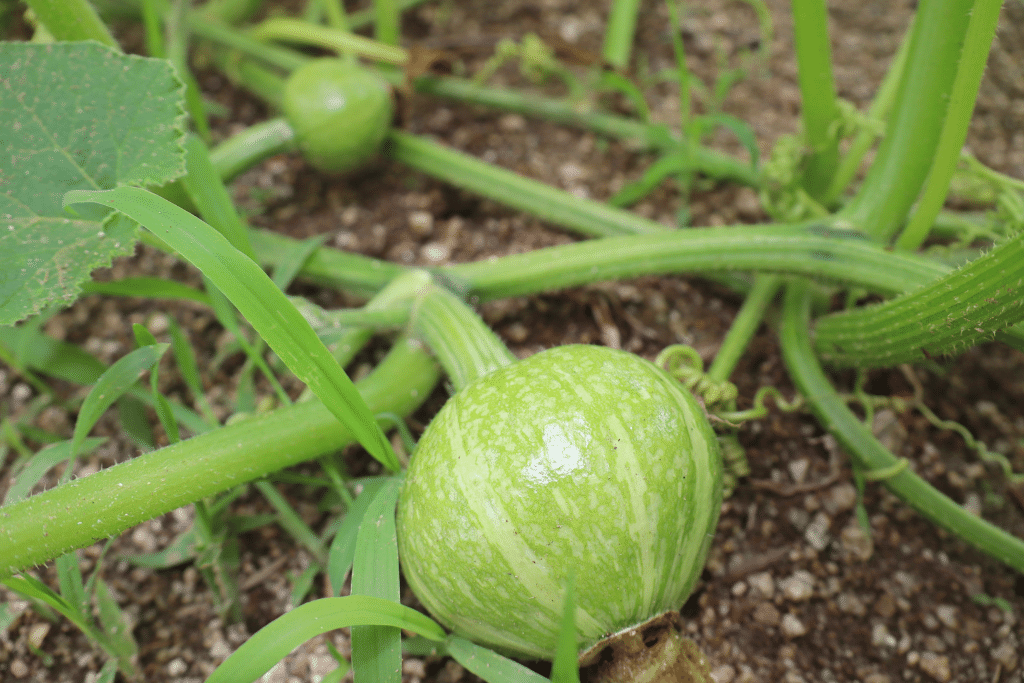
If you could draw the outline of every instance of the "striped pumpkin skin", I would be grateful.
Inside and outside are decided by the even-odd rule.
[[[721,459],[716,438],[700,406],[680,384],[648,361],[628,353],[597,346],[571,345],[553,348],[478,379],[451,398],[426,429],[407,472],[398,505],[398,541],[404,576],[420,600],[438,621],[460,635],[515,656],[549,659],[554,656],[566,578],[573,572],[576,583],[576,624],[581,650],[604,637],[681,606],[702,569],[719,514],[721,502]]]

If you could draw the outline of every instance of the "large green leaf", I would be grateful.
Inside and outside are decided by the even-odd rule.
[[[0,217],[0,325],[15,323],[54,302],[71,302],[93,270],[110,264],[112,257],[132,252],[136,223],[117,213],[108,219],[109,209],[97,206],[81,207],[77,216],[68,216],[61,205],[64,193],[73,189],[109,189],[123,185],[162,184],[183,174],[184,117],[181,85],[167,61],[125,55],[94,42],[37,44],[0,42]]]

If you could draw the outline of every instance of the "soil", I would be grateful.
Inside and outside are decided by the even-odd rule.
[[[877,484],[868,486],[864,501],[872,531],[867,535],[855,520],[856,493],[846,455],[809,415],[772,411],[767,419],[744,426],[740,434],[752,471],[724,504],[715,543],[699,587],[682,611],[687,631],[709,658],[716,683],[763,681],[977,681],[1024,682],[1024,578],[926,522]],[[326,234],[329,245],[408,264],[474,260],[578,239],[545,224],[383,160],[355,177],[318,175],[294,155],[273,158],[237,180],[233,189],[253,225],[301,237]],[[277,525],[264,526],[240,536],[243,622],[230,624],[218,615],[210,591],[191,565],[158,572],[130,567],[119,554],[161,549],[194,519],[189,507],[144,524],[113,542],[101,573],[133,622],[144,680],[200,682],[247,636],[288,609],[292,581],[311,560]],[[482,315],[520,357],[559,343],[603,343],[651,358],[668,343],[687,343],[711,360],[742,300],[714,283],[680,276],[629,280],[486,304]],[[415,96],[402,99],[401,126],[500,165],[593,199],[604,199],[641,173],[648,160],[620,143],[514,115]],[[689,6],[681,28],[691,69],[709,87],[725,69],[743,67],[747,73],[725,98],[724,111],[749,123],[766,155],[780,135],[795,132],[800,104],[787,3],[768,0],[776,32],[763,59],[754,3],[711,0]],[[870,372],[870,393],[910,397],[918,386],[937,415],[960,423],[1024,471],[1024,354],[994,344],[979,347],[941,366]],[[562,56],[599,54],[606,3],[561,0],[488,2],[429,3],[407,15],[403,34],[409,42],[455,49],[468,70],[478,69],[498,39],[536,32],[553,44],[574,46]],[[162,337],[172,316],[192,339],[214,408],[227,417],[237,386],[241,355],[223,351],[230,338],[202,306],[87,296],[48,323],[47,331],[110,361],[132,349],[131,323],[144,323]],[[916,471],[955,500],[1019,536],[1024,536],[1024,495],[978,457],[955,432],[935,428],[918,413],[882,410],[873,419],[877,434]],[[968,143],[982,162],[1024,179],[1024,4],[1008,0]],[[839,92],[860,107],[868,103],[908,23],[913,2],[832,2],[830,17]],[[0,679],[7,681],[92,681],[104,660],[70,623],[47,620],[15,599],[16,620],[0,631]],[[687,203],[667,184],[635,207],[639,213],[672,226],[684,208],[693,224],[711,226],[764,220],[753,191],[701,181]],[[765,384],[793,394],[772,329],[762,328],[732,377],[745,403]],[[347,632],[337,631],[309,642],[267,675],[266,681],[316,681],[333,668],[326,641],[347,652]],[[213,73],[200,72],[202,90],[227,109],[214,123],[219,138],[266,116],[264,107]],[[638,68],[650,74],[673,65],[664,4],[651,1],[640,15]],[[161,253],[142,248],[97,278],[146,274],[199,282],[195,272]],[[110,441],[81,465],[79,477],[139,454],[111,415],[95,431]],[[410,656],[403,665],[404,681],[442,683],[477,680],[452,661]],[[0,400],[14,420],[28,411],[36,392],[10,371],[0,369]],[[656,119],[676,122],[679,107],[671,84],[653,84],[647,90]],[[305,488],[285,484],[280,488],[315,529],[328,519]],[[52,406],[35,416],[34,425],[69,437],[74,415]],[[329,307],[353,303],[342,296],[301,284],[294,289]],[[234,504],[239,515],[268,511],[264,500],[251,492]],[[445,399],[440,389],[411,422],[420,430]],[[161,374],[166,393],[188,400],[170,364]],[[495,82],[528,87],[514,66],[498,71]],[[733,137],[721,133],[712,146],[743,155]],[[366,456],[354,449],[345,456],[353,471],[367,470]],[[79,553],[86,572],[96,566],[100,545]],[[63,399],[82,395],[80,388],[54,383]],[[853,377],[840,374],[837,384],[849,390]],[[8,463],[3,463],[0,491],[6,488]],[[39,574],[53,580],[52,566]]]

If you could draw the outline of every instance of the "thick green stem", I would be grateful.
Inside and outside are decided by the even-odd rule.
[[[277,154],[294,150],[295,135],[293,130],[283,118],[274,118],[251,126],[226,140],[210,151],[210,158],[224,182],[228,182],[261,161]]]
[[[400,36],[401,8],[397,0],[374,0],[373,4],[375,15],[374,21],[375,35],[376,40],[387,45],[398,46]]]
[[[711,274],[732,270],[750,270],[840,279],[882,294],[898,294],[926,285],[949,272],[950,267],[917,255],[890,252],[853,232],[841,232],[842,239],[835,238],[826,226],[812,224],[792,226],[737,226],[721,228],[701,228],[647,235],[620,236],[546,248],[484,261],[441,266],[434,271],[459,286],[461,292],[489,300],[506,296],[526,295],[622,277],[689,272]],[[328,247],[320,247],[303,266],[300,275],[307,280],[363,295],[373,294],[404,270],[401,266]],[[292,240],[269,231],[251,231],[252,243],[260,264],[273,267]]]
[[[816,200],[820,201],[830,184],[838,164],[838,141],[834,133],[834,127],[839,118],[836,88],[834,81],[825,0],[793,0],[792,7],[794,26],[794,44],[798,65],[798,79],[801,92],[803,128],[811,153],[807,161],[803,176],[803,188]]]
[[[414,169],[515,208],[589,236],[599,236],[657,232],[665,231],[665,226],[600,202],[576,197],[546,184],[481,161],[428,139],[393,130],[389,135],[386,151],[388,155]]]
[[[896,472],[882,480],[887,489],[935,524],[950,531],[982,551],[1020,572],[1024,572],[1024,540],[1017,538],[967,511],[907,468],[899,469],[900,461],[873,436],[869,427],[850,411],[833,387],[815,358],[808,332],[810,318],[808,286],[804,281],[789,284],[786,293],[782,327],[780,333],[784,357],[794,382],[825,429],[836,437],[850,455],[856,467],[867,472]]]
[[[422,278],[423,285],[412,316],[412,329],[431,348],[448,375],[456,392],[471,382],[497,369],[513,363],[516,359],[497,336],[467,304],[450,291],[433,283],[428,274],[421,271],[407,275]]]
[[[960,159],[981,81],[998,22],[1002,0],[977,0],[971,14],[963,51],[953,86],[945,121],[923,194],[908,225],[897,240],[897,247],[909,250],[917,249],[929,234],[935,219],[943,207],[949,189],[949,185]]]
[[[193,35],[236,50],[246,56],[257,59],[286,71],[291,71],[306,63],[312,58],[289,49],[266,44],[254,38],[249,34],[200,13],[189,13],[188,23]]]
[[[88,0],[26,0],[36,17],[56,40],[65,41],[95,40],[120,51],[120,47]]]
[[[253,60],[244,59],[236,61],[232,60],[230,54],[225,53],[218,55],[219,64],[226,76],[234,82],[251,91],[277,110],[281,110],[284,87],[286,79],[277,72]]]
[[[616,236],[547,248],[491,260],[447,266],[437,270],[465,286],[466,291],[486,300],[553,290],[596,282],[643,275],[679,273],[701,273],[742,270],[803,275],[846,282],[885,294],[896,294],[924,284],[948,272],[949,268],[919,256],[889,252],[856,232],[832,229],[826,224],[812,223],[792,226],[747,226],[728,228],[700,228],[643,235]]]
[[[322,48],[335,51],[340,55],[349,54],[357,54],[373,60],[402,66],[408,61],[408,52],[403,48],[382,43],[345,30],[313,24],[297,19],[282,17],[274,17],[264,21],[253,30],[252,37],[261,41],[270,41],[293,42]]]
[[[822,197],[822,204],[829,206],[836,202],[853,180],[859,170],[864,157],[881,133],[869,128],[862,128],[852,140],[833,177],[831,185]],[[893,105],[898,87],[906,67],[912,32],[912,26],[907,32],[867,112],[867,118],[875,120],[884,119]]]
[[[923,185],[935,156],[974,0],[927,0],[920,3],[911,38],[910,53],[891,119],[875,160],[854,199],[843,213],[845,217],[881,241],[888,242],[905,220]]]
[[[995,332],[1020,322],[1024,316],[1024,298],[1021,291],[1024,284],[1024,234],[1018,234],[965,266],[921,288],[886,302],[830,315],[820,319],[815,330],[815,349],[823,360],[834,365],[860,367],[880,367],[918,361],[964,350],[982,340],[991,339]]]
[[[300,273],[304,279],[360,296],[372,296],[406,269],[400,265],[328,247],[321,247],[312,254],[304,264]],[[249,235],[259,263],[265,267],[276,267],[295,240],[280,234],[263,230],[252,230]]]
[[[351,434],[320,401],[311,400],[248,419],[189,439],[55,488],[21,502],[0,508],[0,540],[4,549],[0,570],[0,578],[121,532],[134,525],[194,501],[355,442]],[[373,413],[389,412],[405,415],[417,408],[429,394],[438,377],[435,364],[419,343],[401,339],[373,373],[357,385]]]

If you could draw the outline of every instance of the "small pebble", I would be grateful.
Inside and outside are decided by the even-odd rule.
[[[936,615],[940,622],[951,629],[958,629],[959,625],[959,621],[957,615],[957,609],[953,606],[944,604],[937,607],[935,611]]]
[[[426,664],[423,659],[409,658],[405,658],[402,664],[402,674],[415,678],[425,678],[427,674]]]
[[[929,634],[922,639],[922,644],[924,648],[932,652],[944,652],[946,649],[946,644],[944,640],[937,635]]]
[[[717,667],[711,671],[711,679],[716,683],[733,683],[736,677],[736,670],[731,665],[725,664]]]
[[[308,662],[308,670],[307,677],[303,680],[312,681],[322,681],[329,675],[338,668],[338,663],[333,657],[325,653],[316,653],[310,655]],[[403,671],[406,668],[403,662]]]
[[[743,665],[735,682],[736,683],[759,683],[761,679],[750,667]]]
[[[804,533],[804,538],[811,547],[818,551],[824,550],[828,545],[831,539],[828,530],[831,524],[831,519],[824,512],[818,512],[806,529]]]
[[[147,329],[154,335],[161,335],[169,329],[169,319],[165,314],[159,313],[151,317],[147,323]]]
[[[34,624],[29,628],[26,640],[31,647],[37,649],[41,649],[43,645],[44,640],[48,634],[51,628],[51,624],[47,622],[42,622]]]
[[[975,516],[981,516],[982,512],[983,504],[981,496],[977,493],[972,491],[966,494],[963,506],[966,511]]]
[[[747,582],[751,589],[759,594],[766,599],[770,599],[774,596],[775,584],[770,572],[765,571],[752,574],[747,577]]]
[[[951,672],[949,658],[944,655],[940,655],[930,652],[926,652],[921,655],[919,663],[919,668],[925,673],[935,680],[944,683],[951,680]]]
[[[780,622],[781,616],[778,610],[771,603],[763,602],[758,604],[753,613],[754,620],[760,624],[767,626],[777,626]]]
[[[420,251],[421,257],[427,262],[433,264],[438,264],[444,262],[450,257],[451,251],[449,247],[442,243],[438,242],[430,242],[422,246]]]
[[[857,616],[864,616],[867,610],[863,601],[855,594],[847,592],[839,595],[836,599],[837,606],[841,612]]]
[[[10,673],[16,678],[26,678],[29,674],[29,668],[23,660],[19,659],[16,659],[11,662],[9,669]]]
[[[799,508],[790,508],[787,513],[787,519],[793,527],[802,533],[810,522],[810,515],[806,510]]]
[[[853,509],[856,503],[857,493],[855,486],[849,482],[844,482],[831,487],[823,497],[822,504],[824,508],[832,516]]]
[[[884,618],[890,618],[896,613],[896,603],[890,594],[885,593],[874,603],[874,611],[876,613]]]
[[[782,617],[781,626],[781,630],[784,635],[789,638],[796,638],[804,635],[808,632],[806,626],[793,614],[787,613]]]
[[[860,561],[866,561],[871,558],[873,551],[873,542],[871,537],[857,522],[852,522],[844,528],[840,534],[840,542],[844,550],[854,558]]]
[[[1017,649],[1010,641],[1005,641],[991,651],[991,657],[1001,664],[1004,670],[1008,672],[1015,670],[1019,663],[1019,655]]]
[[[882,648],[891,649],[897,647],[897,640],[889,631],[887,627],[884,623],[877,623],[872,627],[871,636],[871,641],[874,646],[878,648]]]
[[[748,587],[745,581],[738,581],[731,587],[731,591],[732,595],[736,597],[740,597],[744,595],[747,591]]]
[[[166,664],[166,670],[169,676],[174,677],[182,676],[186,672],[188,667],[186,662],[181,657],[177,657]]]
[[[742,188],[736,193],[735,203],[735,207],[739,216],[749,219],[757,219],[763,215],[759,198],[755,192],[749,188]]]
[[[429,235],[433,232],[434,219],[433,215],[427,211],[418,210],[408,213],[408,223],[411,230],[418,235],[423,236]]]
[[[463,679],[465,672],[464,668],[459,664],[453,660],[449,660],[445,664],[442,670],[437,676],[438,683],[457,683]]]
[[[585,177],[585,173],[582,167],[578,164],[574,162],[567,162],[558,167],[558,173],[564,185],[571,185],[579,181]]]
[[[213,631],[212,643],[209,649],[210,656],[215,660],[222,660],[227,658],[232,653],[233,649],[219,629]]]
[[[287,660],[280,660],[260,679],[261,683],[286,683],[288,680]]]
[[[144,525],[138,527],[132,532],[131,536],[133,543],[145,553],[153,553],[158,547],[158,543],[151,529]]]
[[[781,588],[783,593],[788,600],[795,602],[805,601],[811,598],[814,592],[814,576],[805,570],[798,570],[792,575],[781,582]]]
[[[500,129],[506,132],[517,132],[525,130],[527,127],[527,120],[522,116],[514,113],[503,115],[498,121],[498,125]]]
[[[801,458],[788,463],[788,467],[791,478],[797,484],[801,484],[806,480],[806,476],[809,469],[810,463],[807,458]]]

